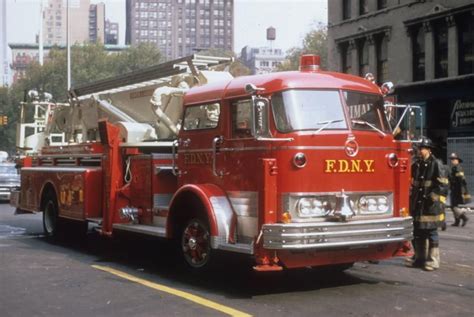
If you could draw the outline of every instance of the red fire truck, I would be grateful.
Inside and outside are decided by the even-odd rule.
[[[45,233],[54,236],[61,228],[64,219],[96,224],[100,233],[110,237],[115,231],[129,231],[177,241],[184,261],[192,268],[204,268],[212,262],[215,249],[253,255],[256,271],[271,271],[311,266],[339,265],[348,267],[356,261],[384,259],[408,253],[412,233],[412,220],[408,213],[411,143],[396,141],[384,111],[383,94],[378,86],[360,77],[320,70],[318,56],[304,55],[299,70],[216,80],[203,80],[202,64],[186,58],[189,75],[188,87],[181,91],[180,85],[163,86],[164,78],[175,74],[176,60],[155,68],[153,81],[141,73],[101,82],[71,90],[71,104],[58,122],[66,123],[66,144],[59,146],[44,146],[21,171],[21,191],[16,198],[19,210],[42,213]],[[169,120],[171,116],[161,116],[158,120],[134,112],[143,105],[137,99],[149,100],[152,94],[158,107],[152,112],[167,113],[163,105],[173,106],[173,99],[180,108],[176,120]],[[98,106],[92,117],[87,115],[90,99]],[[137,83],[144,79],[154,83],[153,90]],[[86,118],[95,118],[95,126],[87,126]],[[164,133],[153,126],[156,120],[158,128],[167,125]],[[77,126],[78,122],[85,122],[86,128]],[[69,124],[67,118],[80,118]],[[207,78],[217,75],[209,71]]]

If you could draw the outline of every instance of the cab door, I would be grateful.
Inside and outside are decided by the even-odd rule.
[[[218,100],[196,105],[187,106],[185,110],[183,124],[178,141],[178,166],[181,168],[178,170],[179,180],[181,184],[191,183],[195,184],[204,183],[210,183],[217,184],[222,183],[223,167],[221,148],[224,141],[224,130],[222,105]]]

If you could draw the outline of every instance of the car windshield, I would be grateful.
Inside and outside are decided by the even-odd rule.
[[[323,129],[347,129],[347,125],[345,119],[340,96],[338,90],[289,90],[276,93],[272,96],[272,109],[276,127],[278,131],[286,133],[287,132],[301,130],[313,130],[320,131]]]
[[[353,129],[362,130],[379,130],[387,132],[391,132],[390,131],[384,111],[384,103],[382,95],[370,94],[352,91],[344,91],[343,93]]]
[[[17,172],[16,168],[12,165],[7,165],[9,166],[0,166],[0,174],[9,174],[16,175],[17,173]]]

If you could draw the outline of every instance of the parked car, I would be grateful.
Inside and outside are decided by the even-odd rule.
[[[9,162],[0,162],[0,201],[10,200],[11,191],[20,189],[20,176],[19,172],[16,167],[15,163]]]

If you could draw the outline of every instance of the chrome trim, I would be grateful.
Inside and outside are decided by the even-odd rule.
[[[209,199],[213,208],[217,224],[218,232],[218,236],[222,238],[226,243],[229,241],[230,233],[230,226],[232,222],[233,213],[232,208],[228,200],[225,196],[213,196]]]
[[[78,172],[93,171],[97,171],[102,169],[99,167],[77,167],[73,168],[69,167],[64,167],[50,166],[48,167],[25,167],[21,169],[22,173],[24,171],[30,171],[51,172]]]
[[[153,236],[162,237],[166,237],[166,232],[165,228],[162,228],[148,225],[132,224],[121,224],[115,223],[117,224],[113,224],[113,229],[121,230],[125,231],[138,233]]]
[[[222,177],[223,175],[222,171],[217,171],[217,166],[216,168],[217,162],[217,146],[223,142],[223,137],[221,136],[217,136],[213,139],[212,144],[212,169],[213,175],[218,177]]]
[[[239,216],[257,217],[258,203],[258,192],[254,191],[228,191],[227,194],[229,198],[231,204],[236,214]]]
[[[384,244],[394,242],[410,241],[413,237],[413,226],[411,217],[395,218],[337,223],[328,222],[312,223],[270,224],[266,224],[262,226],[263,234],[263,246],[267,249],[291,250],[312,249],[319,249],[353,247],[362,247],[367,245]]]
[[[348,191],[343,191],[355,205],[350,207],[355,211],[355,217],[366,217],[370,216],[374,217],[387,216],[392,215],[393,207],[393,193],[386,191],[372,191],[368,192]],[[310,197],[333,196],[335,203],[337,195],[341,195],[341,192],[287,192],[281,194],[283,212],[289,211],[292,216],[292,222],[313,222],[326,221],[325,216],[313,217],[300,217],[296,207],[299,197]],[[362,213],[356,204],[357,204],[362,196],[385,196],[388,201],[388,210],[385,212],[368,212]]]
[[[211,247],[215,249],[219,249],[222,250],[235,252],[244,254],[253,255],[254,253],[254,242],[252,241],[248,243],[239,243],[231,244],[226,242],[220,237],[211,236]]]

